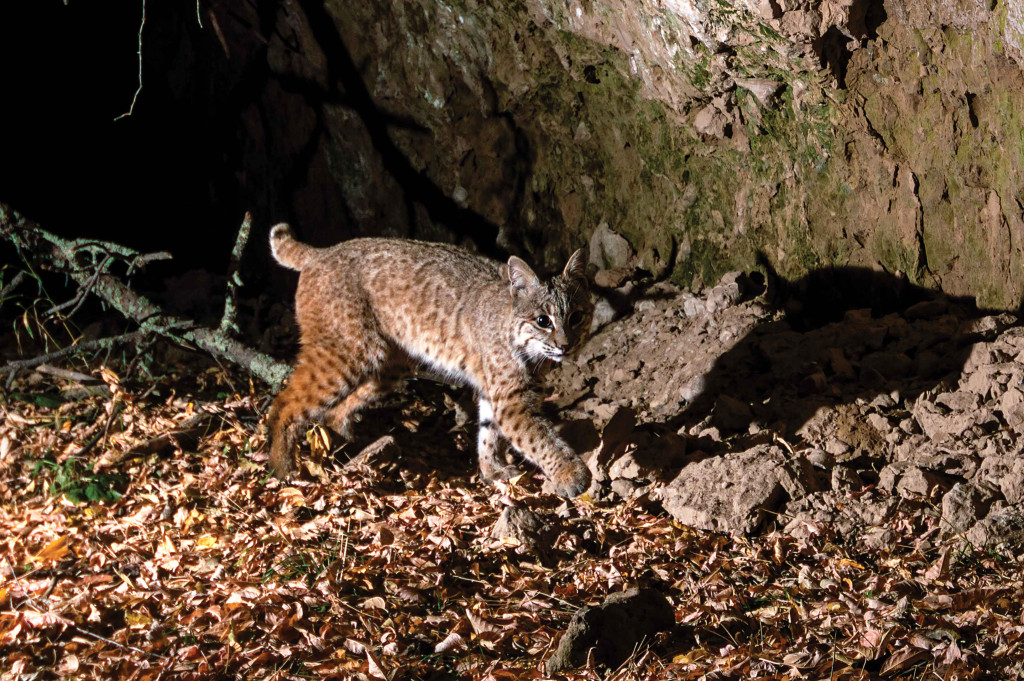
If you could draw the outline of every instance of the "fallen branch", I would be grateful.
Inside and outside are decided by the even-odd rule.
[[[10,360],[0,369],[0,373],[7,372],[14,372],[39,366],[54,360],[80,353],[106,349],[120,343],[137,342],[151,332],[146,330],[138,330],[133,332],[123,334],[116,336],[82,342],[51,352],[23,360]]]
[[[90,253],[95,261],[98,251],[107,254],[114,252],[131,259],[132,268],[163,254],[142,256],[120,245],[94,241],[78,242],[63,239],[50,233],[24,218],[4,204],[0,204],[0,235],[10,240],[23,255],[28,254],[44,260],[72,278],[126,317],[138,323],[140,327],[135,333],[142,335],[155,333],[174,340],[193,344],[215,357],[222,358],[241,366],[276,389],[280,387],[291,371],[290,367],[233,339],[222,331],[198,326],[193,321],[166,313],[146,297],[132,290],[120,280],[102,269],[98,272],[79,265],[78,258],[82,252]],[[73,348],[32,359],[10,362],[2,369],[13,371],[43,363],[64,355],[81,351],[86,344],[82,343]],[[125,338],[117,337],[106,341],[114,342]]]
[[[209,434],[211,422],[214,418],[214,414],[203,411],[184,423],[178,428],[170,432],[150,439],[124,452],[112,452],[101,457],[93,464],[93,473],[117,465],[131,459],[156,454],[166,454],[176,450],[186,450],[195,448],[202,437]]]
[[[102,383],[101,379],[84,373],[68,370],[48,365],[44,363],[36,367],[36,372],[49,375],[62,379],[77,382],[83,385],[90,385]]]

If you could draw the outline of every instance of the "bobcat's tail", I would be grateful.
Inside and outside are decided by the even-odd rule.
[[[315,249],[308,245],[295,239],[290,227],[286,223],[281,223],[272,227],[270,234],[270,245],[272,254],[279,264],[292,269],[301,271]]]

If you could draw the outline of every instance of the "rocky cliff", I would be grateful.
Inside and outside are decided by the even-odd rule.
[[[856,265],[905,274],[913,284],[974,296],[986,307],[1014,307],[1022,301],[1024,102],[1024,10],[1013,0],[746,0],[732,4],[713,0],[518,0],[510,2],[393,0],[371,3],[287,0],[250,17],[225,12],[219,21],[227,46],[254,59],[267,59],[273,76],[247,118],[254,150],[292,183],[277,199],[313,237],[329,242],[347,234],[381,233],[473,240],[486,251],[496,243],[551,264],[571,247],[583,244],[602,222],[629,241],[642,269],[682,284],[714,283],[726,269],[751,268],[758,250],[783,274],[793,278],[821,266]]]

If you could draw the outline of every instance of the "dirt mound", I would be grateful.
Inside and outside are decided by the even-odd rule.
[[[629,310],[598,330],[573,365],[555,377],[556,401],[568,419],[593,420],[601,436],[583,447],[595,475],[592,497],[645,498],[659,503],[679,521],[704,529],[749,534],[774,524],[795,532],[813,531],[821,523],[835,524],[843,534],[871,538],[871,528],[888,519],[899,501],[941,516],[943,528],[981,546],[1021,537],[1018,520],[1024,498],[1024,465],[1019,459],[1024,422],[1024,332],[1013,315],[980,313],[967,301],[937,296],[882,273],[859,272],[848,295],[838,275],[786,287],[785,297],[774,301],[743,274],[733,273],[699,296],[663,283],[650,287]],[[891,305],[862,307],[868,273],[874,298]],[[629,297],[628,287],[616,293]]]

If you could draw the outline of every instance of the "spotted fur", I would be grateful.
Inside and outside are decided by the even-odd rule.
[[[560,495],[571,497],[581,494],[591,482],[589,470],[540,413],[540,398],[533,385],[541,366],[569,357],[585,340],[594,313],[587,285],[583,252],[575,252],[560,275],[544,283],[521,258],[512,257],[504,266],[450,245],[395,239],[357,239],[319,250],[295,240],[286,224],[271,230],[271,249],[280,264],[301,271],[295,309],[301,330],[301,349],[292,379],[274,400],[269,416],[271,467],[281,478],[294,472],[293,454],[301,427],[312,420],[324,420],[336,431],[347,432],[352,414],[387,391],[390,377],[418,363],[451,382],[468,385],[477,392],[480,415],[478,450],[481,475],[490,481],[510,475],[504,455],[510,445],[543,470]]]

